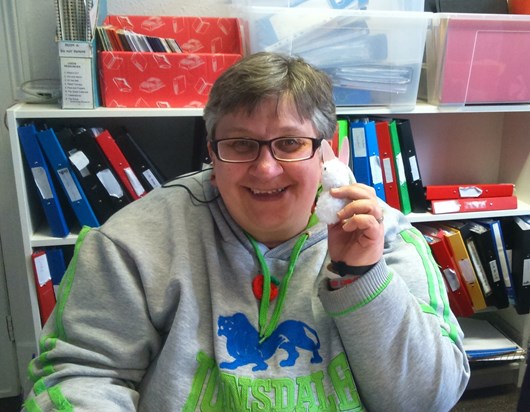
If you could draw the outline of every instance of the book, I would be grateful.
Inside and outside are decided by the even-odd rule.
[[[65,254],[62,247],[46,247],[44,249],[46,256],[51,279],[56,299],[59,295],[59,287],[66,271],[66,259]]]
[[[89,161],[86,168],[99,179],[109,196],[113,212],[116,212],[131,202],[132,198],[128,194],[110,165],[105,155],[96,141],[93,132],[83,128],[76,128],[74,137],[76,146],[85,154]]]
[[[483,358],[506,354],[515,352],[521,349],[517,344],[510,339],[488,321],[483,319],[466,318],[458,320],[464,334],[463,344],[467,357],[471,359]]]
[[[423,224],[414,224],[422,234],[427,242],[432,252],[433,256],[438,264],[443,275],[447,290],[451,308],[456,316],[465,317],[472,316],[475,312],[473,308],[472,302],[459,269],[454,259],[447,241],[440,231],[433,227]]]
[[[162,187],[163,179],[157,168],[146,153],[135,140],[131,134],[127,130],[123,130],[123,132],[117,135],[115,140],[117,144],[130,164],[133,170],[138,177],[144,187],[148,192],[157,187]]]
[[[395,159],[391,139],[389,122],[385,120],[374,120],[375,122],[376,133],[379,150],[380,167],[382,171],[384,192],[385,194],[386,203],[397,210],[401,210],[401,207],[399,191],[399,185],[395,165]]]
[[[460,230],[445,224],[436,225],[438,227],[448,241],[448,244],[453,257],[459,269],[472,302],[473,307],[475,312],[479,311],[487,307],[483,292],[465,244]]]
[[[530,216],[519,216],[513,218],[513,239],[512,262],[512,275],[515,292],[515,308],[518,314],[526,314],[530,313]]]
[[[446,221],[445,224],[458,230],[459,231],[478,281],[487,307],[491,307],[495,306],[495,299],[491,285],[486,274],[486,271],[479,255],[477,243],[471,231],[475,224],[471,221],[466,220],[462,221]]]
[[[350,142],[351,157],[352,163],[351,168],[358,183],[362,183],[372,187],[372,182],[369,159],[367,145],[365,128],[363,123],[360,119],[350,118],[350,132],[349,136]]]
[[[49,128],[37,132],[37,138],[43,150],[50,165],[58,180],[81,227],[83,226],[98,227],[100,223],[95,214],[66,156],[53,129]]]
[[[496,308],[500,309],[508,307],[509,303],[505,285],[496,256],[495,246],[493,242],[493,237],[489,228],[474,221],[470,221],[469,230],[479,258],[482,264],[483,269],[489,284],[492,290],[492,296],[493,304]]]
[[[400,204],[402,213],[406,215],[412,212],[408,189],[403,158],[396,125],[396,122],[393,118],[389,123],[389,128],[393,153],[394,153],[394,159],[396,175],[399,193]]]
[[[43,153],[37,139],[37,130],[34,124],[19,126],[18,131],[19,140],[27,163],[30,169],[32,177],[36,187],[40,203],[53,236],[58,237],[66,237],[70,232],[70,228],[64,213],[63,206],[56,190],[54,181]]]
[[[505,210],[516,209],[518,205],[517,198],[516,196],[500,196],[500,197],[466,198],[435,200],[430,200],[430,209],[433,214],[457,213],[474,212],[484,211]]]
[[[349,140],[349,123],[347,119],[343,118],[337,119],[336,141],[335,139],[332,141],[332,148],[335,154],[338,156],[339,150],[342,146],[343,140]],[[352,163],[351,158],[352,154],[350,149],[350,166]],[[336,143],[335,146],[333,143]]]
[[[73,170],[85,193],[87,198],[97,217],[100,223],[104,223],[114,212],[113,205],[107,191],[99,179],[89,170],[90,159],[77,144],[75,134],[72,129],[66,127],[56,131],[56,135],[66,155],[70,161]]]
[[[515,292],[512,279],[508,258],[506,251],[502,229],[500,221],[497,219],[482,219],[477,221],[477,222],[490,230],[491,237],[493,241],[493,246],[495,255],[498,265],[499,271],[504,281],[504,283],[508,300],[511,305],[515,305]]]
[[[427,212],[428,206],[426,198],[415,146],[413,133],[409,119],[395,119],[395,122],[399,140],[404,166],[412,212],[419,213]]]
[[[56,303],[56,299],[50,272],[47,256],[44,250],[36,250],[32,252],[31,256],[34,273],[36,292],[40,315],[41,323],[43,326],[46,322],[54,309]]]
[[[379,146],[378,142],[375,121],[368,119],[364,119],[363,122],[365,130],[366,144],[369,161],[372,186],[375,190],[377,197],[386,202],[386,198],[380,156]]]
[[[147,193],[145,189],[134,172],[125,156],[108,130],[104,129],[94,137],[95,138],[100,147],[125,188],[133,200],[136,200],[143,196]]]
[[[425,187],[426,199],[429,200],[452,199],[472,199],[505,196],[514,196],[515,185],[510,183],[499,183],[497,184],[449,185],[428,185]]]

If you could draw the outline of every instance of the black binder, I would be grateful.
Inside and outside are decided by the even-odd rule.
[[[509,306],[509,302],[503,277],[498,264],[492,236],[490,229],[473,221],[470,231],[475,241],[478,253],[494,296],[494,306],[500,309],[505,308]]]
[[[530,313],[530,228],[530,216],[522,216],[520,217],[514,217],[513,232],[512,267],[512,277],[514,284],[516,300],[515,307],[518,314],[526,314]]]
[[[107,159],[97,143],[91,131],[80,128],[74,131],[74,138],[75,144],[78,149],[83,151],[90,161],[88,168],[92,174],[96,175],[109,194],[113,208],[113,212],[119,210],[131,202],[132,200],[116,176]]]
[[[409,195],[412,211],[418,213],[425,213],[428,209],[428,204],[426,199],[425,192],[417,157],[412,130],[409,119],[395,119],[402,156]]]
[[[110,198],[108,193],[103,185],[96,175],[91,172],[89,167],[91,160],[77,145],[74,132],[69,128],[64,128],[56,132],[57,137],[61,145],[72,165],[72,168],[78,179],[100,223],[104,222],[114,213],[115,209]],[[89,163],[85,164],[87,160]]]
[[[131,167],[145,189],[149,191],[162,185],[163,181],[161,174],[145,152],[138,144],[127,130],[125,128],[122,133],[115,138],[117,144],[127,159]]]

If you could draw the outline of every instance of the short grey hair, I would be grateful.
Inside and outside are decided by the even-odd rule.
[[[224,115],[242,110],[250,114],[266,99],[275,98],[279,101],[285,97],[290,99],[294,104],[301,119],[310,120],[320,138],[331,139],[336,129],[336,108],[334,100],[331,81],[327,74],[311,65],[299,57],[267,52],[259,52],[245,57],[230,67],[217,79],[212,88],[203,113],[208,139],[213,140],[215,136],[215,129],[218,122]]]

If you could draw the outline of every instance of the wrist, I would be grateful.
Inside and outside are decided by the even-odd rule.
[[[337,274],[342,277],[349,275],[354,276],[361,276],[368,272],[372,268],[375,266],[375,263],[370,265],[358,266],[351,266],[347,265],[344,261],[336,261],[332,260],[326,268],[331,272]]]

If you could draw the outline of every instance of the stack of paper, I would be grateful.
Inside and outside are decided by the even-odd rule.
[[[55,0],[57,27],[57,40],[86,41],[90,41],[93,36],[98,12],[99,0]]]
[[[515,360],[524,359],[525,351],[513,341],[508,338],[488,321],[479,319],[469,318],[460,318],[459,321],[461,327],[464,332],[464,336],[463,345],[469,360],[487,360],[491,361],[500,360]]]

